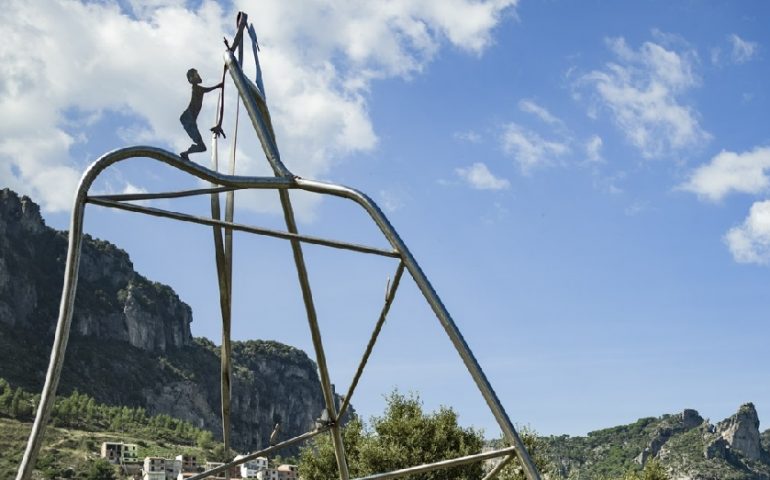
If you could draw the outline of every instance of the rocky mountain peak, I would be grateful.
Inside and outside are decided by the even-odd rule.
[[[718,423],[715,429],[719,435],[727,444],[732,452],[738,452],[748,459],[755,460],[760,460],[762,452],[759,429],[760,421],[756,410],[752,402],[741,405],[737,413]]]
[[[27,196],[20,196],[9,188],[5,188],[0,191],[0,223],[6,230],[11,228],[33,234],[41,233],[45,228],[45,224],[40,213],[40,207]]]

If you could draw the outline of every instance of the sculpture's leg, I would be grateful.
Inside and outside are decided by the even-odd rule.
[[[70,224],[68,252],[66,261],[63,287],[58,320],[51,355],[44,385],[33,426],[28,441],[16,478],[18,480],[25,480],[29,479],[36,462],[42,443],[44,434],[54,402],[67,346],[74,306],[76,292],[83,231],[83,221],[85,206],[85,194],[91,184],[84,179],[81,181],[76,197]]]
[[[381,211],[369,197],[359,191],[345,187],[298,178],[296,181],[299,187],[306,190],[352,199],[364,208],[372,218],[395,250],[401,253],[402,260],[418,287],[436,315],[492,412],[508,442],[514,447],[529,480],[540,480],[540,476],[521,439],[477,361],[450,315],[417,262],[398,234]]]

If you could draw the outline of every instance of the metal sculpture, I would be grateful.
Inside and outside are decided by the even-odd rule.
[[[519,457],[525,476],[530,480],[539,480],[540,476],[515,428],[478,363],[453,320],[414,257],[377,205],[362,192],[344,186],[295,177],[281,161],[261,79],[256,32],[244,13],[238,13],[237,32],[231,46],[225,39],[224,70],[229,72],[275,177],[248,177],[235,175],[235,148],[233,144],[229,175],[218,172],[217,139],[221,132],[224,83],[211,88],[221,88],[217,126],[212,129],[212,170],[164,150],[146,146],[122,148],[103,155],[86,170],[77,189],[69,232],[69,241],[58,321],[47,374],[36,416],[16,480],[28,480],[34,467],[53,405],[70,332],[81,251],[85,208],[87,204],[113,208],[209,226],[213,229],[221,308],[223,316],[221,381],[223,440],[229,449],[230,397],[230,318],[232,274],[232,231],[239,231],[288,240],[291,246],[315,354],[325,407],[314,429],[296,437],[278,442],[277,425],[269,447],[194,476],[188,480],[200,480],[222,473],[227,474],[230,468],[299,443],[325,432],[331,433],[340,480],[350,480],[339,420],[345,414],[393,302],[404,272],[408,271],[451,341],[498,423],[509,446],[501,449],[363,477],[357,480],[384,480],[502,457],[503,461],[484,478],[491,479],[514,457]],[[392,282],[388,287],[383,307],[344,399],[338,410],[331,383],[302,248],[302,243],[307,243],[397,259],[398,263]],[[390,245],[390,250],[299,234],[289,194],[293,189],[347,199],[359,205],[371,218]],[[111,165],[136,157],[155,159],[212,184],[210,188],[171,192],[93,196],[88,193],[95,179]],[[234,191],[246,189],[278,190],[287,231],[274,230],[233,222]],[[177,198],[211,194],[212,216],[208,218],[128,203],[132,201]],[[242,71],[244,29],[250,35],[257,71],[256,83],[249,80]],[[226,193],[225,220],[220,219],[219,193]],[[236,118],[234,141],[237,136],[238,112]]]

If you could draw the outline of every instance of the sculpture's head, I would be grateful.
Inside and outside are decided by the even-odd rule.
[[[202,80],[199,74],[195,68],[192,68],[187,71],[187,77],[188,81],[192,84],[197,84],[202,83]]]

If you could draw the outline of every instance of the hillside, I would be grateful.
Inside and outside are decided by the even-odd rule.
[[[215,461],[224,457],[224,445],[213,441],[212,433],[198,428],[188,422],[175,419],[167,415],[148,415],[143,408],[130,408],[100,404],[87,395],[74,392],[66,397],[58,397],[52,412],[52,419],[33,478],[78,478],[96,463],[99,457],[99,449],[102,442],[135,443],[138,447],[138,455],[173,457],[182,453],[190,453],[210,461]],[[33,408],[39,401],[39,394],[12,387],[5,380],[0,378],[0,478],[5,479],[14,477],[23,453],[33,417]]]
[[[749,403],[741,406],[736,414],[714,425],[703,419],[695,410],[687,409],[679,414],[643,418],[631,424],[591,432],[585,437],[555,436],[542,439],[554,468],[553,476],[557,478],[621,478],[626,472],[638,469],[652,459],[656,458],[673,479],[710,480],[770,480],[770,429],[760,433],[758,415],[753,405]]]
[[[219,350],[210,340],[193,338],[190,332],[193,312],[170,287],[149,280],[134,270],[129,255],[111,243],[85,236],[71,338],[65,361],[59,393],[66,395],[76,389],[106,404],[143,407],[151,414],[165,414],[182,419],[221,435],[219,387]],[[0,191],[0,375],[13,385],[31,391],[40,391],[47,365],[60,298],[67,242],[66,233],[46,227],[36,203],[5,188]],[[232,407],[233,447],[242,451],[264,448],[276,422],[281,421],[281,436],[287,438],[310,430],[323,410],[323,401],[315,363],[301,350],[271,341],[233,342],[234,369]]]

